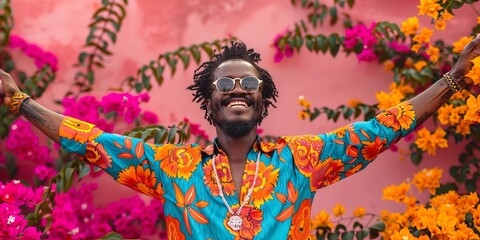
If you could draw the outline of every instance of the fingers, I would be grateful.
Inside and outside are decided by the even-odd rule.
[[[10,96],[14,94],[16,92],[20,91],[19,89],[10,75],[4,71],[0,69],[0,84],[1,82],[0,96],[2,96],[2,94],[6,96]]]

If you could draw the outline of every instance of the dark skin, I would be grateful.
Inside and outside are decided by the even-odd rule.
[[[226,95],[214,90],[207,104],[207,110],[212,117],[214,123],[220,120],[232,121],[237,120],[242,120],[247,121],[253,118],[260,119],[263,106],[262,94],[260,90],[253,93],[249,93],[242,89],[237,81],[234,89]],[[239,197],[241,189],[243,174],[247,156],[257,138],[257,127],[252,128],[244,137],[231,137],[216,124],[217,139],[219,147],[227,154],[229,160],[232,177],[236,191]],[[233,78],[241,78],[247,76],[254,76],[258,78],[259,74],[251,64],[245,61],[236,59],[227,61],[219,65],[214,74],[214,79],[225,76]],[[233,101],[240,101],[249,102],[254,101],[254,104],[244,108],[230,108],[226,105]],[[212,110],[215,103],[217,107],[217,112]],[[215,89],[213,83],[211,88]]]
[[[237,81],[235,89],[227,94],[222,94],[214,90],[207,104],[207,110],[210,114],[215,122],[222,120],[230,121],[233,120],[249,120],[253,119],[257,121],[261,118],[261,114],[264,109],[261,90],[253,93],[247,93],[241,89]],[[216,129],[219,147],[227,154],[229,161],[233,179],[237,194],[239,194],[241,189],[242,181],[247,155],[257,137],[256,126],[251,129],[242,137],[231,137],[222,129],[217,124]],[[414,107],[417,115],[417,126],[421,124],[446,102],[453,93],[444,79],[441,79],[427,89],[415,97],[409,100]],[[64,116],[54,112],[42,106],[33,100],[27,100],[21,106],[20,113],[42,131],[55,142],[59,142],[58,132]],[[478,36],[466,46],[459,59],[451,71],[452,76],[462,87],[470,84],[471,80],[463,76],[470,70],[472,65],[471,60],[480,55],[480,37]],[[230,60],[221,64],[213,74],[215,79],[221,76],[228,76],[234,78],[248,76],[254,76],[259,77],[258,73],[251,64],[242,60]],[[14,81],[9,74],[0,70],[0,95],[4,100],[4,104],[10,105],[11,98],[15,93],[20,91]],[[247,101],[251,103],[247,108],[229,108],[222,104],[222,99],[227,99],[233,96],[239,101]]]

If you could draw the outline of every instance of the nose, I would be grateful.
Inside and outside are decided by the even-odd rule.
[[[235,78],[234,80],[234,84],[235,84],[233,89],[229,92],[231,93],[235,93],[239,94],[248,93],[241,87],[240,80],[242,79],[238,78]]]

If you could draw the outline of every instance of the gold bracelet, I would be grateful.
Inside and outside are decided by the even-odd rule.
[[[30,98],[30,96],[24,93],[20,92],[16,92],[12,97],[10,103],[10,111],[15,114],[19,114],[20,112],[20,108],[22,104],[25,100]]]
[[[450,88],[453,92],[454,93],[456,93],[463,89],[461,87],[455,80],[454,80],[449,71],[443,75],[445,80]]]

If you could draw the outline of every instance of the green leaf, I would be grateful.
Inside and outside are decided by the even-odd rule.
[[[189,50],[192,55],[193,58],[196,63],[199,64],[201,59],[201,53],[196,46],[191,46]]]
[[[167,141],[167,142],[171,144],[175,143],[175,136],[177,132],[178,129],[174,124],[169,130]]]
[[[147,89],[149,91],[150,91],[152,87],[150,83],[150,77],[145,74],[142,74],[142,83],[146,90]]]
[[[478,179],[467,179],[465,182],[465,187],[468,192],[476,192],[477,187],[476,183]]]
[[[329,11],[331,17],[330,21],[330,25],[336,25],[334,24],[338,21],[338,17],[337,8],[333,6],[333,7],[330,8]]]
[[[451,3],[450,7],[453,9],[458,9],[462,7],[464,3],[463,2],[462,0],[453,0]]]
[[[102,237],[101,238],[101,239],[116,240],[122,240],[123,238],[119,233],[113,232],[109,232],[111,233],[108,233]]]
[[[383,221],[379,221],[369,227],[371,229],[373,229],[381,232],[385,230],[386,226],[384,222]]]
[[[363,230],[359,231],[355,234],[357,239],[360,240],[362,240],[368,237],[369,235],[369,231],[366,229],[361,229]]]
[[[322,52],[325,53],[327,52],[325,51],[327,51],[329,47],[329,43],[326,36],[322,35],[318,35],[316,39],[317,40],[317,44]]]
[[[330,51],[331,55],[335,57],[337,54],[339,50],[341,42],[339,37],[338,34],[333,34],[328,38],[330,45]]]
[[[341,239],[344,240],[353,240],[355,235],[354,232],[355,231],[347,231],[349,232],[345,232],[341,234]]]
[[[352,8],[354,4],[354,0],[347,0],[347,3],[350,8]]]

